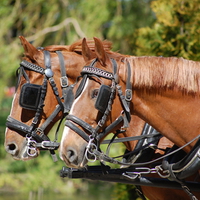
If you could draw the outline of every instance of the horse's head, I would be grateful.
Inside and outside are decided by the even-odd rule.
[[[112,54],[106,52],[103,48],[102,42],[98,39],[94,37],[95,43],[95,47],[96,59],[90,57],[90,51],[83,39],[83,54],[86,61],[86,65],[81,72],[82,78],[75,87],[76,95],[69,114],[67,118],[61,142],[60,151],[60,156],[69,167],[75,167],[77,168],[86,166],[87,161],[86,157],[91,155],[87,155],[88,149],[88,142],[93,144],[89,148],[95,148],[94,143],[97,138],[100,142],[107,133],[114,131],[124,124],[125,128],[130,119],[129,104],[125,101],[130,101],[131,95],[127,93],[126,99],[122,100],[124,95],[117,93],[124,93],[126,86],[125,80],[126,76],[127,64],[123,57],[117,54],[112,55]],[[117,122],[108,128],[105,128],[113,122]],[[121,86],[116,90],[116,86]],[[120,73],[123,77],[119,77]]]
[[[45,136],[56,122],[63,116],[63,107],[62,102],[65,101],[65,112],[69,111],[68,100],[71,99],[67,97],[72,92],[68,90],[68,86],[75,82],[76,79],[80,74],[81,69],[85,62],[79,50],[74,51],[76,45],[70,46],[50,46],[43,49],[38,49],[26,41],[25,37],[20,37],[20,39],[24,49],[24,58],[20,65],[17,89],[13,100],[10,114],[7,121],[7,128],[5,134],[5,145],[6,151],[12,155],[16,159],[27,160],[36,157],[39,152],[38,148],[35,148],[35,142],[41,142],[49,139]]]

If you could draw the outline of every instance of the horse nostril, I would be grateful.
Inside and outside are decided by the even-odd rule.
[[[68,149],[67,152],[66,157],[69,161],[70,163],[74,163],[74,165],[76,161],[77,163],[78,157],[76,151],[72,149]]]
[[[10,144],[9,146],[8,144],[8,149],[12,151],[16,149],[16,145],[14,144]]]
[[[16,145],[17,144],[12,143],[10,145],[9,143],[6,147],[6,151],[12,155],[16,155],[18,151],[18,149]]]

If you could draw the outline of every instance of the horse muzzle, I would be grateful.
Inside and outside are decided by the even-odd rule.
[[[27,146],[27,139],[23,137],[22,136],[20,140],[16,140],[12,138],[14,137],[10,137],[5,139],[5,143],[4,144],[6,152],[10,154],[14,159],[19,160],[29,160],[38,156],[39,154],[39,150],[35,148],[34,149]],[[6,134],[9,131],[11,131],[11,135],[13,135],[15,132],[12,131],[7,128],[6,130]]]

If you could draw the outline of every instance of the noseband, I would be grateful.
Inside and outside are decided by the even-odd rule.
[[[28,148],[27,152],[29,156],[36,156],[36,148],[49,149],[53,155],[53,151],[59,147],[59,143],[56,142],[57,137],[54,142],[50,141],[50,140],[44,133],[45,130],[52,121],[57,115],[61,110],[64,115],[68,113],[72,102],[74,97],[71,97],[73,85],[68,86],[68,80],[65,69],[64,58],[60,51],[55,51],[58,55],[60,63],[61,71],[61,77],[60,79],[62,91],[62,97],[59,96],[58,90],[55,82],[53,78],[53,72],[51,68],[51,59],[49,51],[43,51],[44,55],[44,60],[46,69],[34,64],[24,60],[20,64],[19,80],[22,74],[27,82],[22,86],[21,90],[19,103],[22,108],[30,110],[34,110],[36,112],[34,117],[30,126],[27,125],[15,119],[10,116],[8,116],[6,124],[7,127],[17,132],[22,136],[27,138],[27,144]],[[48,81],[51,86],[58,103],[58,104],[53,112],[39,128],[38,124],[40,120],[44,105],[44,101],[46,97],[47,87]],[[42,85],[36,85],[31,83],[27,74],[25,70],[30,70],[40,74],[44,76],[43,83]],[[63,103],[61,99],[64,99],[64,103]],[[29,153],[33,151],[35,153]]]

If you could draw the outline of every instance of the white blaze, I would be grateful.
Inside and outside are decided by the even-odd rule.
[[[63,144],[68,135],[70,130],[71,130],[69,127],[65,126],[63,132],[60,145],[60,152],[63,152],[64,148],[63,150]],[[76,104],[79,100],[84,92],[85,88],[87,88],[88,82],[89,84],[89,80],[88,78],[85,84],[84,88],[82,92],[79,96],[79,97],[75,99],[70,110],[69,114],[72,114],[73,116],[73,112],[76,107]],[[60,157],[62,160],[62,156],[60,153]]]

